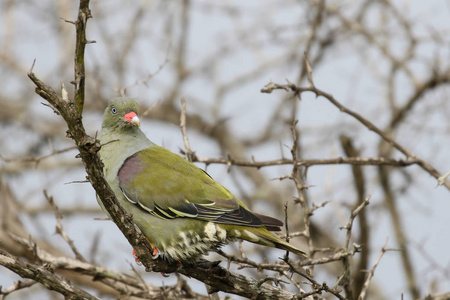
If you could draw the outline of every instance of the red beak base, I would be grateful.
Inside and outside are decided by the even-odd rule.
[[[132,111],[124,115],[124,120],[125,118],[127,122],[131,124],[140,126],[139,118],[138,118],[136,113]]]

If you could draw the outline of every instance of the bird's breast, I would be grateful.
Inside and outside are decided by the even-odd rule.
[[[179,230],[175,230],[162,236],[156,236],[155,232],[151,233],[144,232],[144,233],[152,244],[156,247],[162,256],[174,260],[185,261],[194,260],[214,249],[217,249],[229,240],[226,230],[222,229],[219,225],[212,222],[202,222],[202,227],[193,229],[183,228],[178,228]],[[172,220],[173,223],[176,220]]]

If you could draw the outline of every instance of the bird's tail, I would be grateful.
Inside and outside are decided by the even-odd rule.
[[[269,231],[264,227],[247,227],[235,226],[234,229],[229,231],[231,237],[233,237],[249,241],[250,242],[258,244],[285,250],[293,253],[300,257],[307,258],[306,253],[290,244]],[[235,227],[241,227],[238,229]]]

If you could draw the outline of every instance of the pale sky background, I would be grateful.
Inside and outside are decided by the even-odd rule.
[[[434,281],[438,292],[450,291],[450,192],[443,187],[436,187],[437,181],[415,165],[405,170],[414,176],[415,183],[397,200],[411,248],[411,252],[422,293],[429,293]],[[282,90],[269,94],[260,94],[260,89],[269,82],[285,83],[286,78],[295,81],[299,72],[298,68],[279,66],[225,95],[216,116],[211,112],[218,87],[202,79],[194,80],[182,86],[182,96],[186,98],[188,112],[205,115],[212,120],[228,117],[228,126],[238,137],[257,136],[268,120],[271,112],[285,94]],[[377,54],[366,53],[372,61],[364,61],[364,56],[341,45],[312,73],[317,87],[332,94],[335,98],[382,128],[388,119],[384,90],[379,88],[373,78],[385,72],[383,62],[377,61]],[[298,9],[278,7],[274,1],[220,1],[219,5],[230,6],[239,5],[244,12],[236,22],[216,9],[206,12],[198,8],[191,16],[186,64],[194,66],[209,57],[223,40],[242,48],[239,28],[247,28],[266,18],[280,26],[288,26],[303,13],[299,4]],[[347,115],[341,113],[326,100],[304,93],[297,116],[305,141],[304,158],[326,158],[343,156],[337,137],[342,133],[357,138],[353,141],[363,152],[362,156],[369,157],[377,154],[378,137]],[[18,35],[14,38],[15,62],[28,69],[36,58],[35,73],[43,79],[54,78],[55,67],[65,58],[58,49],[65,41],[52,38],[54,33],[51,29],[53,25],[66,26],[58,17],[73,19],[77,11],[72,9],[70,15],[62,16],[36,10],[35,5],[23,2],[13,19]],[[449,142],[450,124],[449,85],[435,92],[426,94],[415,108],[419,112],[437,110],[425,119],[408,119],[394,137],[397,141],[444,173],[450,170]],[[65,184],[72,181],[85,179],[85,172],[82,168],[45,173],[37,169],[33,172],[6,177],[17,197],[25,200],[27,207],[39,206],[44,200],[41,189],[46,188],[60,207],[86,206],[96,207],[95,193],[89,184]],[[316,212],[313,218],[317,224],[324,223],[335,231],[338,240],[344,240],[345,233],[337,229],[347,223],[349,213],[342,204],[354,202],[353,187],[348,180],[352,170],[346,165],[312,167],[309,171],[307,183],[314,186],[309,192],[312,200],[317,204],[332,200],[330,205]],[[98,258],[98,263],[123,270],[129,270],[128,263],[132,261],[131,248],[116,226],[110,222],[93,220],[92,214],[84,217],[65,217],[63,225],[80,250],[88,256],[93,239],[98,236],[101,250],[107,255]],[[108,57],[112,52],[108,52],[97,23],[98,9],[122,12],[109,15],[104,23],[118,32],[116,43],[123,41],[122,23],[130,22],[131,14],[127,8],[119,9],[123,1],[93,1],[91,7],[94,18],[88,24],[88,39],[96,40],[97,44],[87,45],[86,64],[98,68],[96,76],[105,76],[103,90],[113,96],[118,83],[109,79]],[[141,29],[157,37],[141,41],[129,62],[133,71],[123,75],[124,85],[131,84],[151,72],[155,72],[164,61],[166,50],[171,44],[163,35],[166,25],[164,17],[153,21]],[[216,82],[226,82],[281,54],[284,48],[281,44],[258,48],[258,41],[264,40],[264,36],[254,35],[246,48],[223,60],[211,75]],[[395,247],[395,239],[389,217],[380,208],[383,204],[382,191],[375,179],[376,167],[364,167],[365,175],[371,179],[366,190],[372,196],[369,211],[369,224],[373,233],[371,266],[388,237],[390,247]],[[404,14],[420,23],[413,29],[425,35],[430,27],[449,32],[450,24],[450,9],[448,1],[397,1]],[[402,292],[407,294],[399,253],[388,251],[381,260],[372,283],[382,287],[388,299],[401,299]],[[149,83],[129,90],[127,94],[137,97],[144,106],[157,104],[171,84],[171,60]],[[178,148],[184,148],[178,124],[168,125],[147,118],[143,120],[142,129],[152,141],[178,153]],[[0,153],[5,157],[19,157],[23,146],[37,137],[25,131],[18,134],[13,126],[5,125],[0,130],[13,136],[0,144]],[[38,223],[23,220],[34,235],[54,241],[69,253],[70,249],[59,236],[53,235],[55,222],[53,214],[39,215]],[[224,157],[216,143],[188,128],[191,146],[200,157]],[[281,158],[280,143],[272,143],[252,149],[251,153],[258,161]],[[208,167],[208,173],[239,196],[240,191],[223,166],[213,165]],[[0,94],[12,94],[26,86],[30,90],[35,89],[23,73],[23,77],[5,78]],[[59,118],[47,108],[39,104],[42,100],[35,96],[34,104],[29,109],[36,112],[36,122]],[[93,135],[101,126],[101,114],[88,114],[84,116],[85,128]],[[265,168],[260,171],[272,178],[289,174],[290,166]],[[0,286],[9,286],[19,278],[4,268],[0,268]],[[144,277],[155,284],[173,284],[176,277],[164,278],[158,275]],[[437,55],[434,50],[425,46],[420,49],[420,55],[425,60]],[[61,70],[62,78],[50,83],[56,88],[62,80],[68,85],[73,76]],[[449,44],[447,39],[442,48],[443,64],[448,66]],[[71,141],[63,139],[65,129],[61,127],[61,141],[54,145],[57,149],[71,145]],[[399,99],[406,98],[410,92],[409,86],[396,90]],[[290,145],[289,127],[285,127],[285,136],[279,142]],[[394,177],[400,186],[406,179],[398,171]],[[269,180],[268,184],[284,188],[287,183]],[[362,64],[373,65],[373,73],[361,68]],[[69,160],[74,160],[75,151],[62,155]],[[264,213],[264,203],[252,208]],[[87,102],[94,100],[88,88],[86,96]],[[270,212],[274,217],[283,218],[282,212]],[[171,2],[164,4],[170,12],[175,4]],[[403,45],[399,42],[394,51],[403,51]],[[133,5],[145,5],[146,1],[134,1]],[[418,64],[411,69],[421,71],[422,66]],[[159,5],[148,1],[149,9]],[[0,44],[5,42],[5,27]],[[284,156],[289,157],[289,150],[284,148]],[[282,254],[273,250],[273,258]],[[362,42],[359,51],[366,51]],[[318,274],[318,281],[327,280]],[[204,286],[199,284],[198,288],[204,292]],[[299,54],[305,50],[299,45]],[[3,0],[0,8],[6,8]],[[404,157],[396,152],[396,158]],[[253,245],[244,243],[250,249]],[[241,185],[246,189],[244,180]]]

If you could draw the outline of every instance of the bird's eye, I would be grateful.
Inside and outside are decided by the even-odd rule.
[[[117,109],[113,106],[112,105],[111,111],[113,114],[117,114]]]

